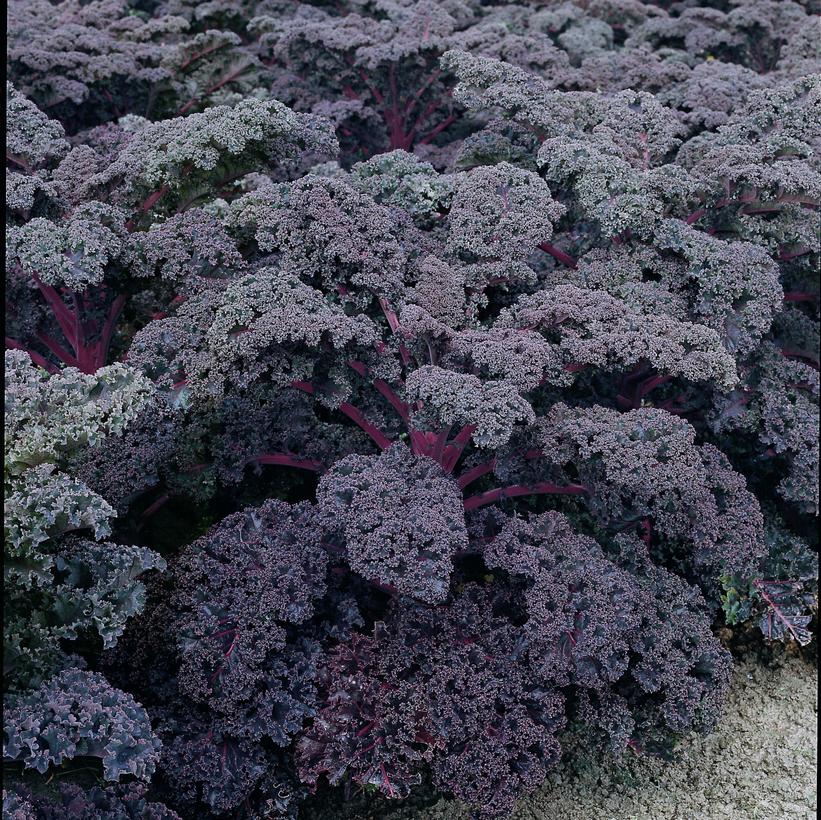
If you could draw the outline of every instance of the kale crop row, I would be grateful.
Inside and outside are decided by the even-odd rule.
[[[817,593],[821,88],[821,10],[815,0],[520,0],[12,0],[8,16],[4,612],[4,818],[295,818],[302,800],[328,784],[403,799],[424,782],[467,803],[481,820],[508,816],[517,800],[539,787],[572,738],[638,754],[668,754],[678,736],[717,725],[733,665],[715,627],[759,628],[766,639],[804,646],[813,640]]]

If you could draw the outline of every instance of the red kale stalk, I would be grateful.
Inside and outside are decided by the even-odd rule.
[[[761,620],[760,627],[766,638],[773,640],[784,639],[789,635],[801,645],[809,643],[812,636],[807,628],[812,620],[811,616],[803,613],[806,606],[806,594],[801,581],[755,579],[753,583],[757,592],[766,603],[768,610]]]

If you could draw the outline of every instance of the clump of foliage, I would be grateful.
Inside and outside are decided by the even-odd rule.
[[[32,685],[71,661],[65,650],[68,642],[100,638],[104,647],[114,646],[129,617],[139,611],[145,603],[145,588],[138,576],[149,570],[165,568],[163,559],[147,547],[99,541],[111,534],[115,510],[101,495],[65,469],[74,452],[122,432],[153,398],[153,387],[145,378],[121,364],[108,365],[91,376],[69,367],[51,376],[20,351],[5,352],[4,541],[4,686],[19,689]]]
[[[70,812],[70,816],[81,820],[179,820],[179,815],[162,804],[145,798],[146,786],[140,783],[131,783],[106,788],[94,787],[86,791],[74,784],[61,783],[57,795],[33,793],[31,789],[19,783],[13,783],[7,791],[3,790],[3,813],[11,820],[29,820],[34,817],[44,820],[59,820]]]
[[[712,632],[717,625],[758,627],[767,640],[809,644],[817,605],[821,65],[816,46],[820,18],[809,2],[552,0],[494,5],[477,0],[214,0],[64,0],[10,4],[7,101],[5,758],[14,776],[2,798],[9,817],[295,817],[306,796],[330,785],[402,799],[423,781],[466,802],[480,818],[505,817],[546,775],[578,732],[615,753],[667,754],[680,734],[714,727],[731,677],[731,656]],[[62,779],[74,761],[89,761],[100,782]]]
[[[26,768],[34,768],[43,775],[52,765],[58,765],[75,757],[98,757],[102,759],[104,776],[108,780],[117,781],[126,773],[146,780],[153,773],[160,743],[151,730],[146,711],[128,694],[112,688],[101,674],[70,668],[62,672],[30,694],[16,697],[10,700],[5,720],[3,753],[6,760],[22,761]]]

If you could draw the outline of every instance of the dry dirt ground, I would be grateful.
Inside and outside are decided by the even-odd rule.
[[[707,737],[692,736],[678,746],[678,761],[671,763],[630,755],[615,763],[591,758],[561,765],[552,773],[542,789],[521,803],[511,820],[807,820],[816,815],[817,669],[813,663],[781,653],[764,664],[758,659],[737,661],[733,686],[719,730]],[[308,814],[312,820],[469,820],[470,814],[458,803],[441,799],[391,808],[383,803],[366,806],[356,800],[344,807],[327,805]]]

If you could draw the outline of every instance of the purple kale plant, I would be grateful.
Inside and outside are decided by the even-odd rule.
[[[295,818],[303,801],[328,788],[390,802],[429,787],[465,802],[477,818],[506,817],[580,737],[619,753],[666,754],[680,735],[715,727],[731,680],[732,656],[717,634],[806,647],[815,640],[817,581],[821,79],[817,4],[787,0],[543,0],[537,3],[434,0],[15,0],[8,16],[4,625],[5,756],[12,776],[2,799],[9,817]],[[91,785],[70,768],[88,763],[110,784]]]
[[[11,784],[9,790],[3,792],[3,815],[13,820],[28,820],[33,817],[49,820],[60,820],[68,815],[79,820],[174,820],[180,820],[179,815],[161,803],[146,798],[146,785],[136,782],[116,786],[83,788],[74,784],[62,783],[56,795],[34,794],[31,789],[21,784]]]

